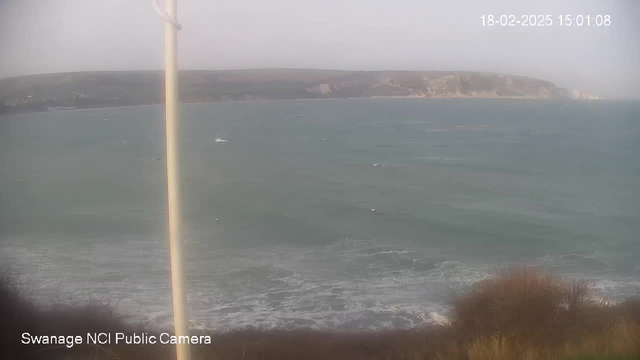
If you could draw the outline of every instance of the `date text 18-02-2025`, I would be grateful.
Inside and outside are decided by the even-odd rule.
[[[484,15],[480,16],[483,26],[491,27],[495,26],[502,27],[513,27],[517,26],[526,27],[548,27],[552,26],[571,27],[607,27],[611,25],[611,15],[596,15],[524,15],[504,14],[502,15]]]

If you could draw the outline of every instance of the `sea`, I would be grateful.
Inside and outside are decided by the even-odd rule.
[[[499,99],[337,99],[319,100],[186,104],[181,107],[180,140],[185,254],[188,300],[193,327],[224,330],[248,327],[358,330],[413,327],[446,321],[452,299],[506,266],[531,265],[568,278],[586,280],[601,297],[614,301],[640,295],[640,102],[556,101]],[[0,116],[0,264],[28,297],[43,307],[61,303],[107,302],[128,319],[168,327],[172,320],[168,243],[164,116],[163,106],[132,107],[21,114]]]

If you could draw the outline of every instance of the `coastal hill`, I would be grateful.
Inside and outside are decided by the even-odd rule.
[[[600,99],[600,97],[579,91],[560,88],[548,81],[518,76],[489,73],[452,71],[349,71],[294,69],[262,69],[264,70],[180,71],[180,98],[186,103],[255,100],[397,97],[418,98],[510,98],[533,99]],[[160,104],[164,102],[164,74],[160,71],[107,71],[103,72],[80,72],[31,75],[0,79],[0,113],[10,113],[64,109]]]

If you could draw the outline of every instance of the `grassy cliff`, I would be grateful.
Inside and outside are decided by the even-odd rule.
[[[291,69],[267,70],[201,71],[180,71],[180,98],[185,103],[230,101],[368,97],[465,98],[518,98],[541,99],[568,98],[598,98],[589,94],[558,88],[551,82],[518,76],[487,73],[451,71],[347,71]],[[32,75],[0,79],[0,113],[6,113],[71,108],[86,108],[157,104],[164,103],[164,74],[159,71],[109,71],[105,72],[84,72]]]

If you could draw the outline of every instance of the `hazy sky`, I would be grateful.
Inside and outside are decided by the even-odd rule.
[[[640,0],[598,1],[513,1],[345,0],[178,0],[179,20],[184,27],[179,36],[179,66],[183,69],[318,68],[361,70],[460,70],[501,72],[536,77],[552,81],[561,86],[580,89],[606,96],[640,96]],[[0,0],[0,78],[17,75],[68,71],[162,69],[163,23],[153,9],[152,0]],[[482,27],[482,14],[512,14],[553,15],[552,27]],[[557,15],[611,15],[611,27],[560,27]]]

